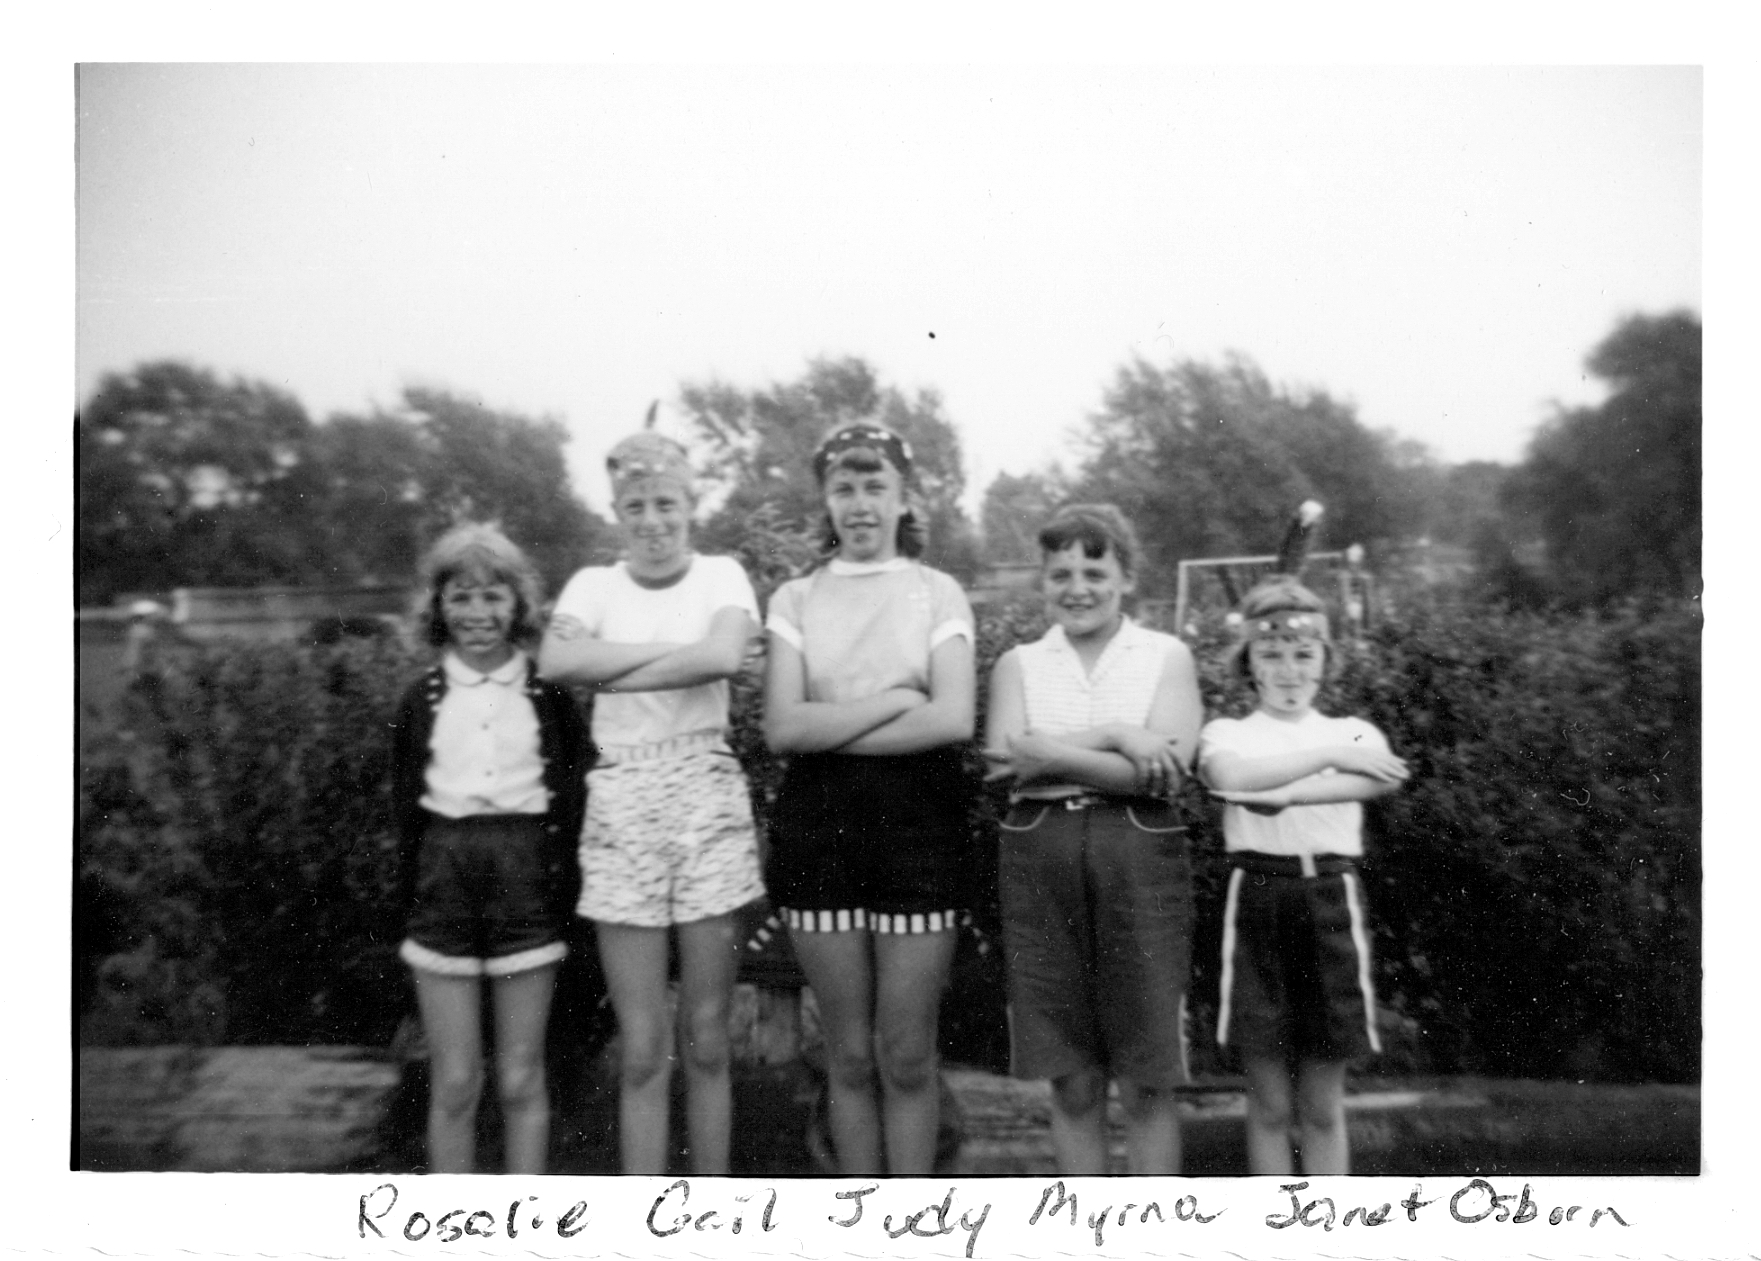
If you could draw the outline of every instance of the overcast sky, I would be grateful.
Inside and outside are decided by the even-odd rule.
[[[94,66],[79,73],[78,390],[86,398],[101,374],[169,355],[287,387],[318,417],[393,401],[404,383],[445,384],[499,406],[564,420],[581,491],[603,508],[599,455],[656,400],[713,377],[750,389],[797,377],[812,356],[859,354],[901,389],[935,388],[965,439],[972,487],[1067,456],[1067,436],[1133,354],[1158,362],[1245,352],[1277,382],[1354,401],[1363,422],[1423,441],[1443,460],[1515,460],[1552,405],[1598,399],[1581,361],[1622,314],[1701,306],[1701,73],[1693,68],[706,67]]]

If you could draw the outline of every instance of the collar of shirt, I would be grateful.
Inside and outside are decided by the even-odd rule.
[[[1143,629],[1128,616],[1122,618],[1119,629],[1104,647],[1095,667],[1095,675],[1099,676],[1105,663],[1120,653],[1128,651],[1141,641]],[[1046,638],[1049,647],[1057,653],[1076,659],[1076,648],[1070,643],[1062,625],[1053,625],[1047,633]]]
[[[841,576],[860,576],[872,574],[895,572],[908,568],[911,563],[909,557],[897,556],[890,560],[882,562],[851,562],[834,556],[828,563],[827,568],[830,573]]]
[[[479,672],[465,664],[455,653],[449,652],[443,657],[443,668],[450,683],[464,687],[476,686],[486,682],[493,682],[506,686],[517,686],[524,678],[526,663],[525,653],[516,650],[511,658],[501,666],[488,673]]]

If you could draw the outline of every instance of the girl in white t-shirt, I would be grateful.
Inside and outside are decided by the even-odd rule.
[[[687,456],[678,444],[647,431],[621,441],[607,457],[616,513],[628,546],[623,562],[577,572],[559,596],[539,657],[545,676],[595,689],[592,733],[600,758],[588,777],[588,803],[580,850],[583,886],[577,913],[593,920],[621,1038],[620,1147],[624,1173],[666,1173],[673,1031],[668,1012],[669,936],[676,932],[680,957],[679,1027],[687,1077],[687,1120],[693,1172],[724,1175],[728,1169],[731,1109],[727,1020],[738,958],[733,911],[763,894],[748,785],[727,742],[729,678],[740,671],[757,630],[757,607],[750,584],[736,560],[693,554],[687,541],[694,497]]]
[[[878,425],[860,424],[839,429],[822,442],[813,460],[829,516],[833,556],[824,567],[779,589],[770,605],[765,730],[770,749],[789,757],[773,816],[768,884],[817,1001],[827,1049],[829,1121],[839,1163],[845,1173],[929,1174],[932,1170],[938,1119],[937,1036],[939,1005],[954,952],[957,920],[967,907],[969,785],[961,759],[974,725],[973,621],[967,601],[952,578],[917,563],[923,537],[906,498],[911,454],[902,438]]]
[[[1264,1175],[1293,1173],[1293,1137],[1306,1174],[1349,1174],[1349,1154],[1343,1107],[1344,1079],[1351,1060],[1378,1050],[1369,930],[1357,864],[1362,852],[1362,802],[1396,791],[1410,774],[1376,727],[1359,717],[1329,718],[1312,705],[1334,659],[1324,602],[1290,578],[1256,586],[1241,602],[1240,637],[1229,658],[1230,674],[1252,682],[1259,706],[1244,719],[1219,718],[1204,726],[1199,749],[1199,775],[1225,803],[1224,840],[1232,868],[1225,906],[1217,1041],[1240,1054],[1247,1079],[1249,1172]]]

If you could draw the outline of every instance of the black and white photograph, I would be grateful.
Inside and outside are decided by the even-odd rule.
[[[1702,677],[1708,71],[1702,64],[719,61],[504,64],[233,60],[81,60],[72,70],[75,702],[69,1149],[50,1163],[133,1199],[165,1174],[261,1175],[194,1183],[323,1196],[341,1249],[451,1247],[468,1221],[490,1251],[569,1254],[613,1215],[625,1253],[763,1251],[774,1213],[819,1223],[774,1249],[908,1256],[1193,1253],[1220,1208],[1240,1253],[1473,1251],[1515,1213],[1496,1246],[1553,1257],[1656,1247],[1660,1204],[1700,1203],[1723,1096],[1703,1090],[1714,988],[1748,947],[1705,930]],[[238,1251],[308,1255],[315,1234],[238,1238]],[[1436,1218],[1422,1245],[1388,1230]]]

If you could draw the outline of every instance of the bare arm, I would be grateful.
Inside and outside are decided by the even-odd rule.
[[[1019,782],[1056,781],[1080,783],[1106,792],[1163,795],[1175,789],[1194,752],[1202,711],[1191,654],[1181,645],[1173,645],[1166,656],[1144,726],[1116,722],[1054,737],[1026,732],[1024,691],[1019,662],[1013,652],[1006,654],[993,671],[986,754],[995,767],[990,778],[1015,777]]]
[[[735,605],[718,610],[713,616],[708,634],[698,641],[673,647],[665,654],[601,684],[600,691],[620,693],[669,690],[693,686],[731,677],[743,669],[747,646],[758,631],[749,613]]]
[[[1354,743],[1343,744],[1257,757],[1219,750],[1208,758],[1203,769],[1205,782],[1213,789],[1230,792],[1253,792],[1283,787],[1330,770],[1396,786],[1410,775],[1405,762],[1387,750]]]
[[[797,649],[773,632],[769,637],[766,671],[763,729],[767,746],[774,753],[813,753],[841,749],[854,740],[910,710],[928,704],[925,695],[910,689],[896,688],[854,702],[816,702],[807,700],[805,662]]]
[[[664,657],[682,645],[668,643],[631,644],[610,642],[595,638],[581,620],[566,614],[551,617],[538,654],[539,674],[559,683],[599,686]]]
[[[1354,773],[1312,775],[1278,787],[1254,791],[1214,791],[1213,795],[1229,802],[1246,806],[1276,809],[1285,807],[1371,800],[1390,794],[1402,786],[1400,781],[1374,778]]]
[[[913,708],[842,746],[842,752],[865,755],[889,755],[913,753],[971,740],[975,724],[975,671],[973,643],[961,635],[944,640],[931,654],[928,702]]]

